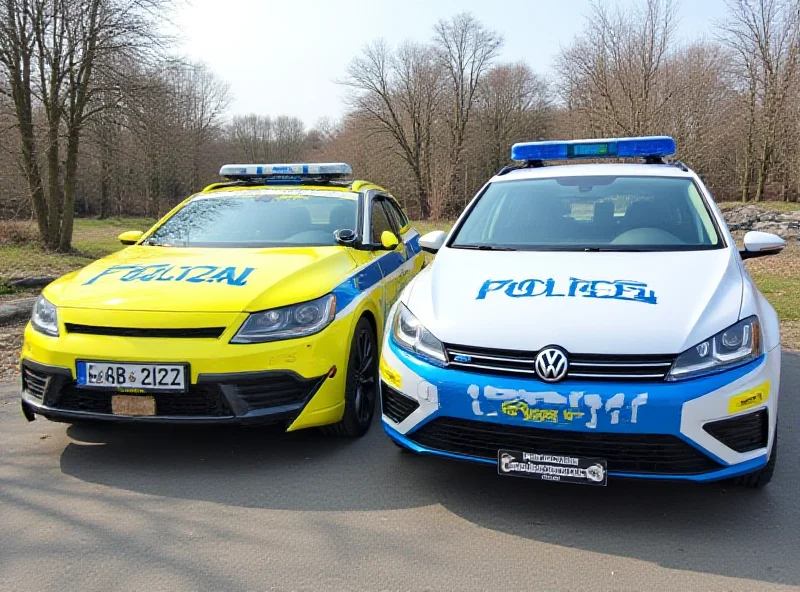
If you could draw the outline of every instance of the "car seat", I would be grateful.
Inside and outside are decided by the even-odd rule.
[[[355,213],[354,209],[343,205],[339,205],[332,209],[329,216],[329,221],[328,225],[331,232],[342,229],[348,229],[355,230]]]
[[[312,230],[311,218],[307,208],[300,206],[294,206],[282,213],[281,220],[282,218],[281,230],[282,238],[287,238],[295,234],[306,231]]]

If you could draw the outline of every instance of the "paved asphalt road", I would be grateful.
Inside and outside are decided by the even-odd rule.
[[[330,590],[407,591],[561,590],[716,591],[800,590],[800,435],[800,357],[784,357],[780,454],[775,481],[761,492],[710,486],[616,482],[603,489],[501,478],[490,468],[401,454],[382,434],[377,423],[365,439],[354,442],[330,440],[316,434],[277,435],[263,429],[79,428],[39,420],[26,425],[19,412],[13,386],[0,387],[0,591],[37,591]]]

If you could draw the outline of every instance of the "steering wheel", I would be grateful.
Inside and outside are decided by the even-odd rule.
[[[623,232],[610,242],[614,245],[656,245],[685,244],[682,240],[673,234],[658,228],[646,227],[633,229]]]

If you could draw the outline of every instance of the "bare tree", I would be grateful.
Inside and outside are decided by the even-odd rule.
[[[95,82],[101,69],[106,69],[109,81],[119,55],[128,55],[142,61],[147,59],[163,40],[156,32],[153,21],[161,16],[168,0],[3,0],[0,4],[0,76],[8,82],[8,93],[15,105],[16,121],[21,138],[20,157],[24,174],[27,179],[33,207],[43,241],[48,247],[66,251],[71,248],[79,147],[85,124],[96,112],[89,107],[96,89]],[[44,114],[46,175],[40,168],[35,114],[40,105]],[[64,146],[64,161],[60,160]]]
[[[618,6],[614,11],[598,0],[594,0],[584,32],[559,56],[557,64],[562,79],[561,88],[562,97],[571,109],[583,112],[587,117],[591,130],[598,134],[642,135],[656,131],[660,126],[659,115],[678,89],[674,86],[661,84],[670,53],[675,24],[675,8],[673,0],[646,0],[631,11]]]
[[[446,74],[449,94],[448,98],[449,106],[444,111],[444,117],[448,127],[450,151],[449,158],[450,171],[448,189],[450,196],[457,196],[459,188],[460,162],[470,118],[477,99],[477,93],[482,80],[498,54],[503,42],[502,37],[497,33],[487,29],[469,13],[461,13],[448,20],[442,20],[436,23],[434,41],[438,57]]]
[[[273,162],[273,129],[271,117],[254,114],[234,117],[228,128],[229,137],[236,152],[237,158],[251,162]]]
[[[273,118],[269,116],[251,115],[234,117],[227,129],[227,136],[232,144],[236,157],[251,162],[285,162],[299,160],[306,146],[307,134],[303,122],[297,118],[283,115]]]
[[[754,199],[759,202],[763,196],[766,183],[775,158],[775,150],[781,125],[786,123],[787,104],[794,79],[797,75],[800,56],[800,0],[728,0],[730,15],[722,27],[724,41],[733,51],[738,60],[738,70],[749,92],[750,102],[748,149],[742,179],[742,195],[745,202],[748,196],[753,147],[750,139],[755,129],[759,109],[763,120],[763,129],[758,163],[757,184]]]
[[[477,94],[477,117],[480,124],[480,143],[487,165],[484,174],[489,174],[498,170],[508,162],[510,147],[515,141],[542,139],[548,132],[548,117],[551,105],[548,83],[541,77],[537,75],[524,63],[498,65],[489,70],[479,86]]]
[[[410,168],[415,181],[415,190],[421,215],[426,218],[430,215],[431,175],[431,146],[434,121],[442,96],[442,71],[436,56],[430,46],[407,42],[394,54],[383,41],[378,41],[366,46],[360,56],[353,60],[348,69],[348,78],[342,83],[358,91],[352,100],[353,109],[364,114],[375,132],[388,135],[393,139],[394,150]]]

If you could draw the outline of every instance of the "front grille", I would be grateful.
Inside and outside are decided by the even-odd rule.
[[[223,383],[223,387],[230,387],[234,393],[245,402],[250,410],[278,408],[285,406],[296,406],[304,404],[310,397],[324,378],[304,379],[294,374],[286,373],[272,373],[249,379],[242,379],[227,383]]]
[[[696,474],[719,469],[720,465],[697,449],[675,436],[651,434],[623,434],[540,429],[444,417],[440,417],[424,425],[409,436],[411,440],[424,447],[440,451],[486,459],[496,459],[498,450],[502,449],[606,459],[609,471],[629,473],[664,474]]]
[[[26,366],[23,366],[22,372],[23,388],[29,395],[41,401],[44,397],[48,382],[49,377],[45,374],[37,372]]]
[[[737,452],[742,453],[766,447],[768,443],[768,414],[766,410],[761,410],[753,413],[708,423],[703,426],[705,431],[724,444]]]
[[[217,385],[191,385],[187,393],[149,393],[143,396],[155,397],[156,416],[195,417],[223,417],[233,415]],[[111,391],[80,388],[73,381],[63,387],[51,405],[54,409],[95,413],[112,415],[112,396],[116,394],[130,394]]]
[[[660,381],[664,379],[674,362],[674,356],[654,355],[621,355],[569,354],[569,367],[566,379],[589,380]],[[534,361],[538,352],[529,351],[481,348],[472,346],[446,345],[446,352],[450,366],[469,371],[535,377]]]
[[[382,401],[382,407],[383,413],[393,421],[399,424],[404,420],[419,407],[418,401],[412,399],[402,394],[388,385],[383,381],[381,385]]]
[[[225,332],[225,327],[185,328],[132,328],[97,326],[66,323],[65,328],[68,333],[141,338],[170,338],[185,339],[198,338],[215,339],[220,337]]]

